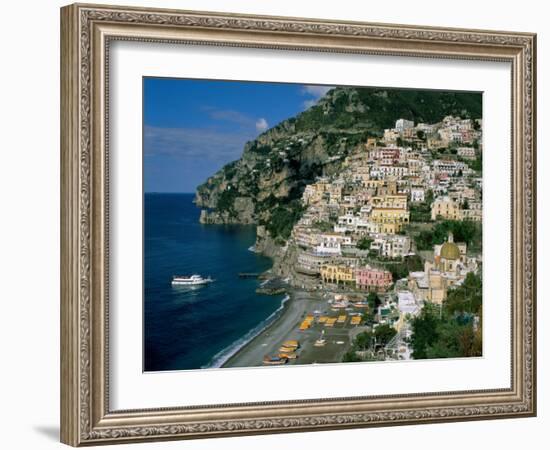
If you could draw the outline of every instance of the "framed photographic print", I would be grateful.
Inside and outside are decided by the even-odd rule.
[[[149,9],[78,4],[61,8],[62,103],[61,440],[73,446],[83,445],[528,416],[536,415],[535,282],[535,132],[536,38],[534,34]]]

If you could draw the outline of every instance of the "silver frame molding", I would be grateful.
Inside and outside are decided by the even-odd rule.
[[[442,28],[201,12],[75,4],[61,8],[61,441],[74,446],[173,439],[181,439],[408,424],[534,416],[536,412],[536,173],[535,140],[536,35],[528,33]],[[442,58],[507,61],[512,67],[512,256],[512,324],[511,387],[507,389],[332,399],[318,399],[146,410],[113,411],[109,408],[108,369],[108,210],[108,72],[109,44],[114,40],[124,40],[293,50]]]

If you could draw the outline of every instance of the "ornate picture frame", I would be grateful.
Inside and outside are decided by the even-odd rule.
[[[265,17],[234,14],[74,4],[61,9],[61,415],[61,441],[72,446],[288,432],[536,416],[536,37],[529,33],[439,28],[279,17]],[[221,405],[114,411],[109,407],[109,269],[108,213],[109,157],[108,65],[110,44],[117,40],[239,47],[432,58],[509,62],[512,68],[512,186],[512,326],[511,385],[506,389],[446,392],[326,399],[298,400]]]

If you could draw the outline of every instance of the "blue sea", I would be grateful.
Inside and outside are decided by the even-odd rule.
[[[208,367],[218,367],[276,317],[284,300],[283,296],[261,296],[254,293],[260,282],[256,279],[240,279],[237,275],[241,272],[261,273],[271,267],[271,260],[250,250],[255,241],[255,226],[203,225],[199,223],[200,210],[193,203],[194,194],[166,194],[146,193],[144,199],[144,371],[196,369]],[[172,275],[190,275],[194,273],[214,278],[214,283],[198,287],[171,287]]]

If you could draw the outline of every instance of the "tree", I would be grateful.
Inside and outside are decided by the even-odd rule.
[[[415,359],[426,359],[428,356],[428,349],[438,339],[437,328],[437,317],[436,306],[430,303],[426,303],[424,306],[420,315],[412,319],[412,331],[411,344],[413,351],[411,356]]]
[[[353,345],[356,350],[363,351],[371,349],[374,342],[375,334],[369,331],[361,333],[357,335],[354,341]]]
[[[266,228],[274,239],[279,237],[285,240],[289,238],[294,225],[300,218],[304,210],[304,208],[299,200],[294,200],[285,205],[279,205],[272,210],[271,218],[270,221],[265,224]]]
[[[397,331],[391,326],[387,324],[382,324],[377,327],[374,334],[378,343],[384,346],[388,344],[393,337],[397,334]]]
[[[451,315],[464,314],[464,313],[480,315],[482,303],[482,280],[480,276],[473,273],[474,272],[469,272],[461,285],[448,291],[447,298],[444,303],[444,307],[447,313]]]
[[[421,130],[418,130],[416,133],[418,139],[423,140],[423,142],[426,138],[425,132]]]
[[[431,206],[431,202],[432,204],[434,200],[434,194],[432,189],[428,189],[425,193],[425,197],[424,202]]]
[[[448,289],[447,298],[442,305],[437,305],[426,303],[420,315],[411,320],[413,334],[411,340],[414,359],[436,358],[481,356],[482,352],[481,316],[482,282],[481,277],[469,272],[461,286]]]
[[[367,301],[370,309],[373,311],[375,311],[381,303],[381,301],[379,297],[376,293],[372,292],[370,292],[367,297]]]
[[[375,321],[374,312],[370,307],[363,313],[362,318],[363,322],[366,324],[371,324]]]
[[[357,355],[355,350],[353,349],[351,349],[347,351],[343,356],[342,362],[358,362],[362,361],[360,357]]]
[[[366,237],[362,237],[357,243],[357,248],[361,250],[369,250],[371,245],[373,241],[373,239]]]
[[[464,242],[474,251],[480,251],[482,242],[482,228],[481,223],[470,221],[456,221],[444,220],[435,224],[431,232],[426,230],[421,231],[414,239],[418,250],[428,250],[432,249],[434,245],[443,243],[447,240],[449,232],[453,233],[455,242]]]
[[[323,232],[329,232],[333,230],[333,226],[332,223],[325,221],[317,221],[313,223],[313,227]]]

